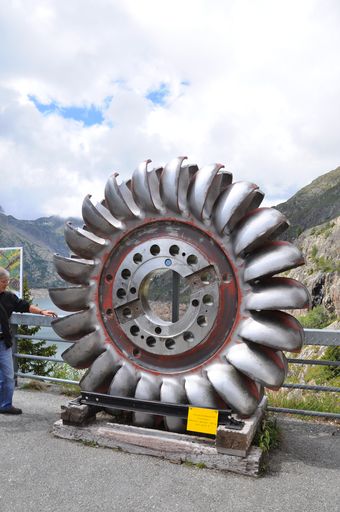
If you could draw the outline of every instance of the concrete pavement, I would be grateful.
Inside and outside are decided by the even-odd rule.
[[[279,418],[282,434],[281,447],[270,455],[268,474],[259,479],[171,463],[157,458],[133,455],[109,449],[93,447],[52,437],[51,430],[54,421],[59,418],[60,406],[68,402],[69,398],[53,393],[19,390],[15,394],[15,405],[24,409],[23,416],[0,416],[0,512],[47,512],[114,511],[135,512],[156,510],[160,512],[250,511],[255,512],[274,511],[306,512],[335,510],[340,500],[340,427],[322,423],[311,423],[283,418]]]

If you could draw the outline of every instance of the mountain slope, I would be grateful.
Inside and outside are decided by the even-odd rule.
[[[52,286],[60,284],[61,280],[55,271],[53,264],[53,253],[57,253],[65,255],[69,255],[69,250],[66,245],[64,239],[63,230],[65,219],[58,217],[40,218],[36,220],[18,220],[11,216],[0,213],[0,247],[23,247],[24,257],[24,272],[27,276],[29,286],[33,288],[39,288]],[[78,219],[71,219],[75,224],[79,225],[81,221]]]
[[[320,225],[337,217],[340,215],[340,166],[334,170],[327,173],[319,177],[296,193],[294,196],[284,203],[280,204],[274,207],[288,217],[291,225],[282,237],[288,240],[293,240],[305,230],[315,226]]]

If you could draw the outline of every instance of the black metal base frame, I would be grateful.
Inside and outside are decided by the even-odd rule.
[[[153,415],[168,416],[172,416],[187,419],[190,405],[168,403],[156,401],[150,401],[127,397],[114,396],[105,394],[81,391],[81,396],[77,399],[77,403],[99,408],[109,408],[128,411],[149,413]],[[218,410],[218,425],[226,425],[229,429],[240,430],[244,427],[244,422],[236,419],[232,417],[232,411],[228,409]]]

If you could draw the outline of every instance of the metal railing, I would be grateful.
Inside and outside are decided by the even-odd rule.
[[[322,329],[304,329],[305,335],[305,341],[304,346],[308,345],[315,346],[340,346],[340,330]],[[315,411],[309,410],[273,407],[269,406],[268,405],[267,410],[277,412],[282,412],[292,414],[296,414],[308,416],[324,417],[332,419],[340,419],[340,414],[338,413]],[[285,388],[307,390],[318,392],[331,392],[340,393],[340,387],[302,384],[292,384],[286,383],[281,386]],[[288,358],[288,364],[315,365],[320,365],[332,367],[340,367],[340,361],[334,361],[318,359],[310,359]]]
[[[55,343],[70,343],[54,335],[51,326],[52,318],[29,313],[13,313],[11,317],[11,323],[13,335],[13,352],[15,376],[25,378],[69,384],[78,384],[78,381],[45,376],[36,375],[32,373],[23,373],[18,370],[18,359],[41,360],[57,363],[65,363],[62,359],[19,353],[17,349],[17,340],[26,338],[35,341],[42,340]],[[305,345],[324,346],[340,346],[340,330],[333,330],[305,329]],[[270,411],[312,416],[317,416],[329,418],[340,419],[340,413],[325,412],[297,409],[281,408],[268,406],[267,409]],[[340,393],[340,388],[333,386],[325,386],[302,384],[292,384],[286,383],[281,387],[295,389],[308,390],[316,392],[331,392]],[[320,365],[334,367],[340,367],[340,362],[318,359],[310,359],[288,358],[288,364],[315,365]],[[46,327],[53,333],[51,336],[41,335],[26,335],[18,334],[18,325]]]
[[[80,383],[74,380],[38,375],[31,373],[24,373],[19,371],[19,359],[43,361],[62,364],[61,363],[65,364],[63,359],[52,357],[47,357],[21,353],[18,352],[18,339],[29,339],[33,341],[39,341],[43,340],[47,342],[56,343],[60,343],[71,344],[68,341],[56,336],[51,326],[53,318],[30,313],[13,313],[10,319],[12,332],[12,346],[15,377],[28,378],[36,380],[48,381],[57,383],[72,384],[78,385]],[[48,328],[47,335],[45,334],[28,335],[18,334],[18,327],[20,326],[41,327]]]

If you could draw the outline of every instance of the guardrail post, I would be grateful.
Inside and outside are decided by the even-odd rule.
[[[18,329],[18,325],[17,324],[13,324],[11,325],[12,337],[12,351],[14,355],[18,352],[17,347],[17,337],[16,337]],[[16,387],[18,383],[17,381],[18,363],[18,359],[17,357],[13,355],[13,362],[15,378],[15,385]]]

